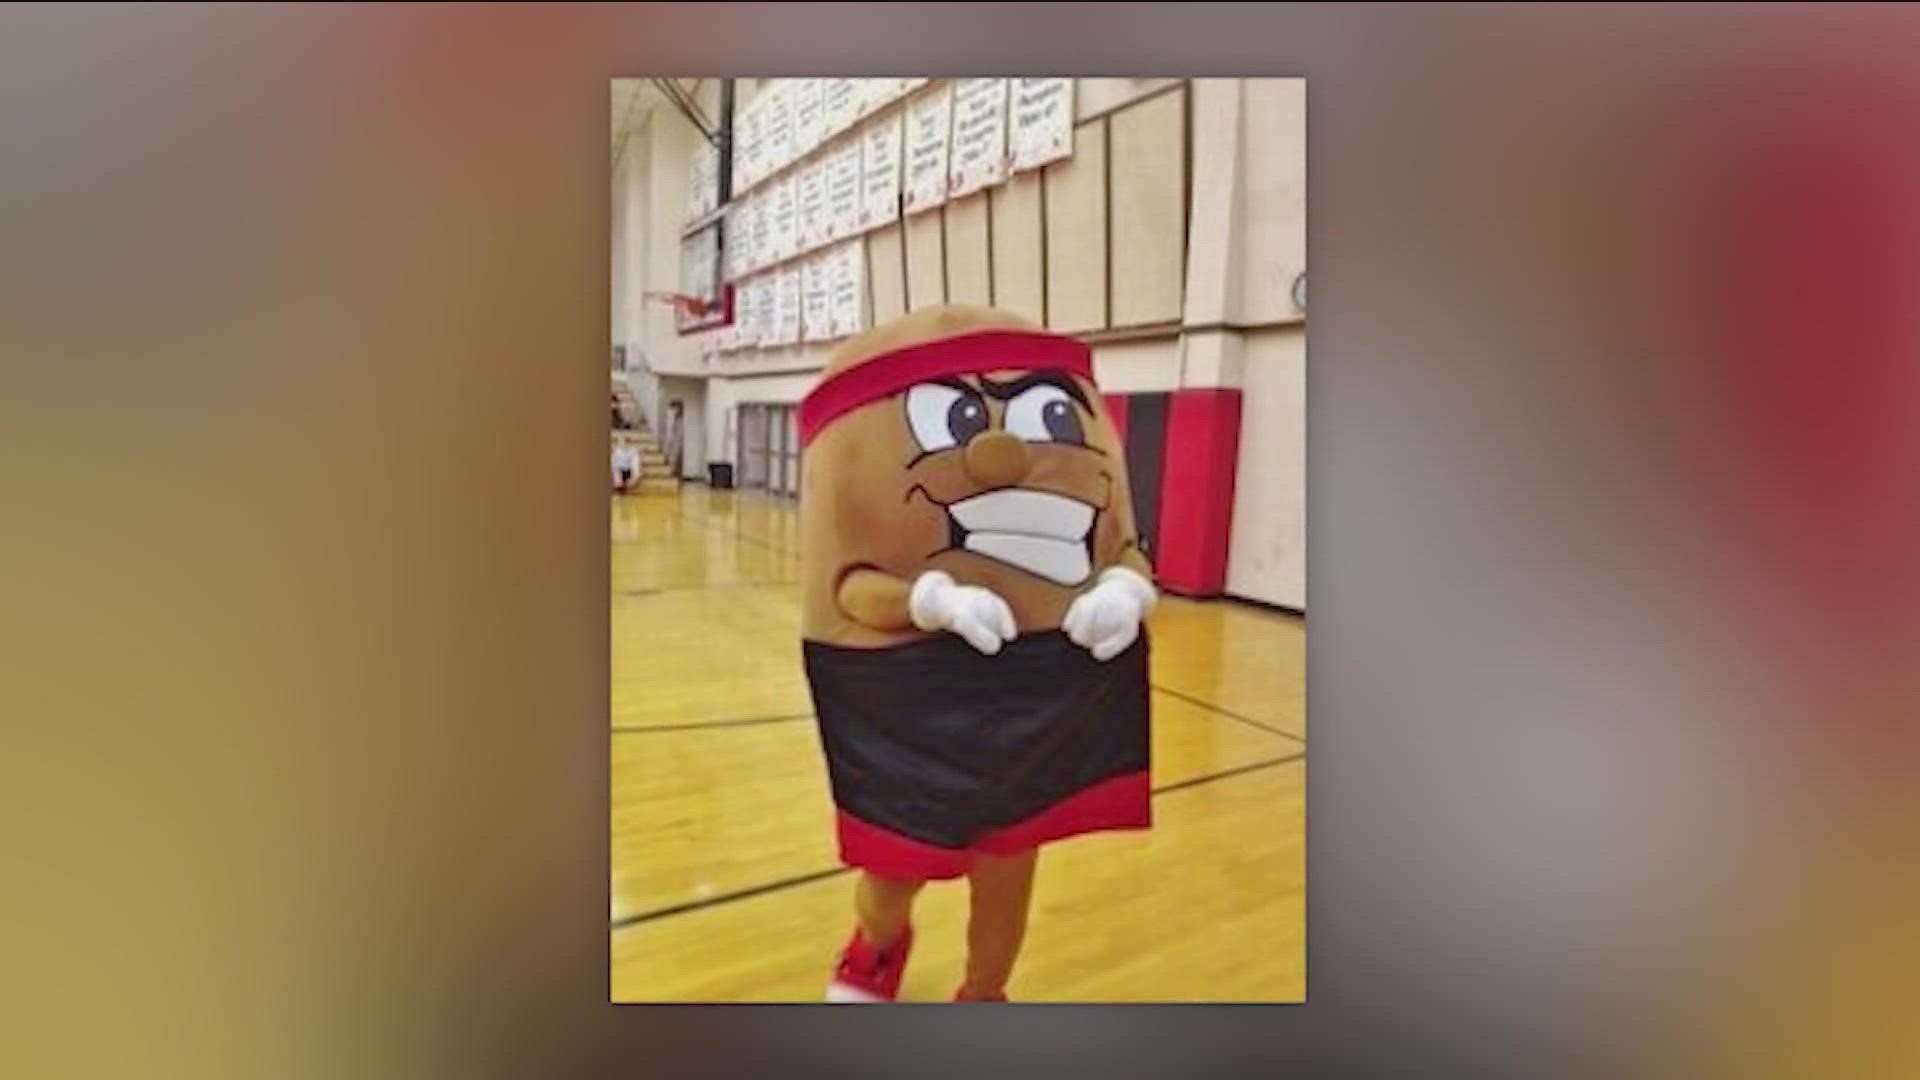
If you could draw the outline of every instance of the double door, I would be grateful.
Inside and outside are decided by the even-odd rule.
[[[739,406],[739,442],[740,486],[762,489],[774,494],[792,497],[797,495],[800,481],[797,412],[794,406],[749,404]]]

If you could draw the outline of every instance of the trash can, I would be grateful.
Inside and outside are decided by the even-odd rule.
[[[733,464],[726,462],[711,462],[709,466],[709,482],[712,487],[719,488],[732,488],[734,484]]]

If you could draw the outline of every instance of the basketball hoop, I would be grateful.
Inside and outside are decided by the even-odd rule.
[[[734,312],[734,286],[729,283],[721,286],[717,297],[711,298],[670,291],[651,291],[643,294],[643,299],[669,305],[674,309],[676,329],[682,336],[731,325]]]
[[[676,332],[682,336],[699,334],[731,325],[734,312],[734,287],[723,274],[724,251],[721,219],[716,219],[691,229],[681,240],[681,265],[677,289],[649,291],[643,294],[643,299],[669,305],[674,309]]]
[[[718,311],[721,305],[719,301],[673,292],[648,292],[643,295],[648,299],[671,304],[676,310],[678,316],[688,319],[700,319]]]

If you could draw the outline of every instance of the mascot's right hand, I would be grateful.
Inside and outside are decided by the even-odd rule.
[[[915,626],[924,631],[950,631],[960,636],[979,652],[988,655],[997,654],[1003,644],[1016,638],[1016,625],[1011,610],[1003,599],[986,588],[959,585],[945,572],[933,570],[921,574],[912,587],[909,603],[911,617]]]

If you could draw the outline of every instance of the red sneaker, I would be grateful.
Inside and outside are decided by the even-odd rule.
[[[844,951],[825,998],[828,1003],[883,1003],[895,1001],[912,944],[912,929],[910,925],[903,929],[898,939],[884,951],[874,949],[856,929]]]
[[[969,995],[964,984],[956,992],[954,999],[955,1003],[970,1003],[974,1002],[987,1003],[1005,1003],[1009,1000],[1003,992],[984,997],[974,997]]]

